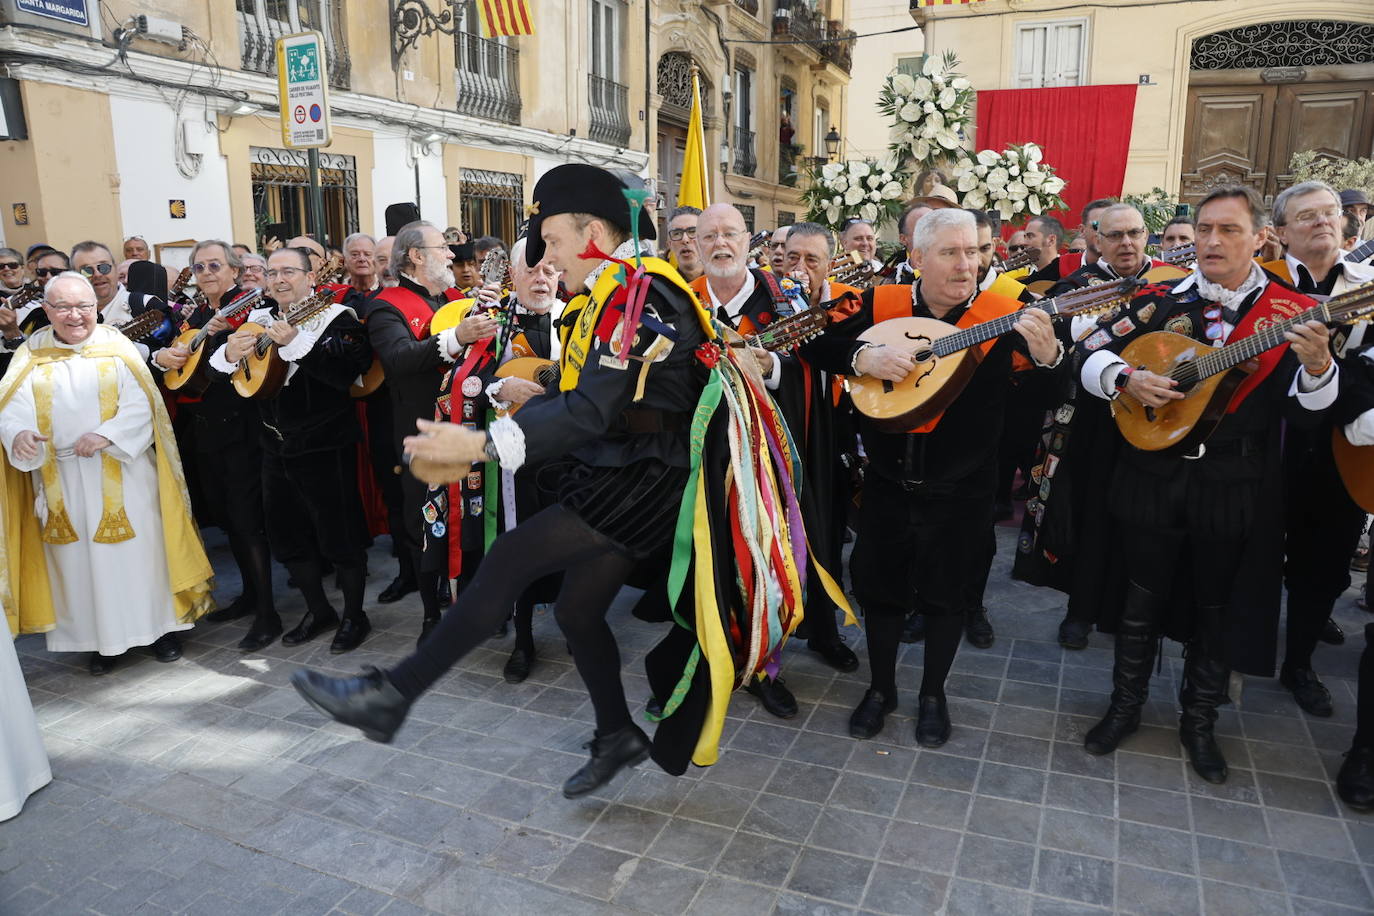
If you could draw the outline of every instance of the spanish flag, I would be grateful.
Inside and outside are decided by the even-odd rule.
[[[710,178],[708,170],[702,115],[702,108],[697,68],[695,64],[691,67],[692,83],[692,103],[682,172],[676,206],[691,206],[704,210],[710,203]]]
[[[482,22],[483,30],[487,37],[526,35],[533,34],[532,18],[527,0],[476,0]]]

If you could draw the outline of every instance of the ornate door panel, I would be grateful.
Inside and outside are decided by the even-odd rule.
[[[1316,84],[1299,83],[1279,87],[1270,159],[1274,176],[1266,194],[1275,194],[1293,182],[1285,172],[1294,152],[1313,150],[1335,157],[1357,158],[1370,155],[1374,132],[1374,81]]]
[[[1273,116],[1277,94],[1277,87],[1240,87],[1196,86],[1189,89],[1180,200],[1196,205],[1210,190],[1220,185],[1240,183],[1250,185],[1263,195],[1268,178]]]

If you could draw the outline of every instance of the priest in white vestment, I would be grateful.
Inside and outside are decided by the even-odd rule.
[[[52,777],[48,760],[14,647],[7,631],[0,629],[0,823],[20,813],[28,796],[49,783]]]
[[[115,658],[135,646],[151,645],[159,661],[173,661],[182,654],[176,631],[189,629],[195,619],[214,607],[210,594],[212,572],[191,514],[182,471],[165,405],[137,349],[120,332],[97,324],[96,296],[89,282],[77,273],[64,273],[48,282],[43,306],[52,325],[35,332],[18,351],[0,385],[0,440],[10,459],[4,480],[5,557],[0,566],[0,597],[15,632],[46,632],[50,652],[89,652],[91,674],[107,674]]]

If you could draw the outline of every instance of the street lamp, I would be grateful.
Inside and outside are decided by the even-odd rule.
[[[829,131],[824,138],[824,143],[826,150],[828,160],[834,161],[838,154],[841,142],[841,137],[833,124]]]

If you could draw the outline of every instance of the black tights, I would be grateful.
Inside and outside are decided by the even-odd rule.
[[[240,570],[242,585],[242,602],[255,608],[258,619],[276,618],[272,581],[271,556],[266,538],[260,533],[256,536],[240,534],[229,530],[228,537],[231,552]]]
[[[610,733],[632,723],[620,678],[620,652],[604,615],[635,564],[631,558],[572,512],[558,505],[544,510],[497,538],[473,577],[452,608],[415,652],[386,674],[401,694],[414,701],[465,655],[489,637],[529,585],[548,573],[565,572],[554,611],[594,706],[598,735]]]
[[[963,620],[960,616],[942,615],[928,615],[925,619],[926,628],[923,676],[919,696],[944,697],[944,686],[962,638]],[[897,696],[896,673],[896,662],[900,644],[900,634],[905,621],[901,614],[889,612],[869,613],[865,619],[871,675],[871,688],[877,690],[889,699]]]

